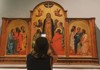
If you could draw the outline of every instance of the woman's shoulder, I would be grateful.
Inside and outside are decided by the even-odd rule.
[[[26,56],[28,57],[32,57],[32,54],[30,53]]]
[[[49,55],[48,54],[48,58],[53,60],[53,57]]]

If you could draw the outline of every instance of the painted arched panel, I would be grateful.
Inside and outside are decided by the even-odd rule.
[[[50,47],[54,52],[55,54],[60,55],[65,55],[65,50],[64,48],[66,44],[65,41],[64,34],[65,36],[65,30],[66,32],[65,27],[65,22],[66,24],[65,17],[65,12],[63,8],[58,4],[54,2],[48,1],[46,2],[40,3],[40,4],[36,6],[31,14],[32,22],[31,20],[32,24],[32,27],[31,25],[32,29],[31,34],[32,47],[34,47],[35,41],[37,38],[44,34],[46,35],[46,39],[47,38],[50,45]]]
[[[28,25],[26,21],[18,19],[14,20],[12,20],[9,24],[7,28],[7,38],[6,42],[7,40],[6,51],[6,55],[26,55],[26,50],[28,46]]]

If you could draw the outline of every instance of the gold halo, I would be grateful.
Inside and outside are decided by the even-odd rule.
[[[39,29],[42,33],[42,29],[40,28],[35,29],[38,30]]]
[[[55,32],[59,29],[61,30],[61,34],[62,33],[62,29],[61,28],[56,28]]]

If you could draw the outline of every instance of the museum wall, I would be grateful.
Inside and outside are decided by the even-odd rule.
[[[70,18],[88,18],[95,17],[96,19],[96,28],[97,40],[97,44],[99,55],[98,53],[99,57],[99,63],[100,61],[100,50],[99,52],[100,48],[100,41],[99,43],[100,37],[99,38],[100,32],[100,14],[99,16],[100,8],[99,10],[100,6],[100,0],[62,0],[64,1],[60,0],[51,0],[49,1],[54,1],[60,4],[64,9],[68,11],[67,14],[68,14],[67,17]],[[30,10],[33,10],[36,5],[46,0],[0,0],[0,28],[1,30],[2,18],[2,17],[15,18],[29,18],[30,16]]]

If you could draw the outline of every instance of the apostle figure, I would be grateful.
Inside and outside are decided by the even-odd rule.
[[[42,21],[43,20],[39,19],[37,24],[37,22],[33,25],[38,28],[42,28]]]
[[[76,26],[72,26],[70,36],[70,50],[71,48],[70,52],[73,53],[74,53],[75,46],[74,45],[74,37],[76,33]]]
[[[14,29],[12,29],[8,36],[8,40],[7,49],[7,54],[13,54],[14,52],[14,41],[13,41]]]
[[[16,33],[17,45],[16,50],[17,48],[17,53],[19,54],[22,50],[23,41],[23,37],[21,31],[19,27],[16,27]]]
[[[55,33],[53,38],[52,41],[52,47],[55,53],[55,54],[60,55],[64,55],[64,48],[62,43],[63,37],[61,30],[62,29],[57,29],[56,33]]]
[[[32,48],[34,48],[35,42],[37,38],[41,37],[41,29],[37,29],[37,30],[34,36],[33,35],[32,44]]]
[[[26,31],[24,26],[21,26],[20,29],[21,29],[22,39],[22,49],[21,54],[26,54],[27,41],[27,36]]]
[[[62,43],[63,47],[65,47],[64,40],[64,33],[65,35],[64,30],[63,23],[61,22],[59,22],[58,25],[57,29],[58,28],[62,30],[62,37],[63,35]]]
[[[82,35],[81,30],[81,28],[79,27],[77,27],[77,31],[74,37],[74,48],[75,46],[74,50],[75,48],[75,54],[77,54],[78,46],[79,42],[80,43]]]
[[[81,50],[82,55],[89,55],[90,54],[89,45],[88,36],[85,29],[82,29],[82,36],[81,41],[82,45]]]

